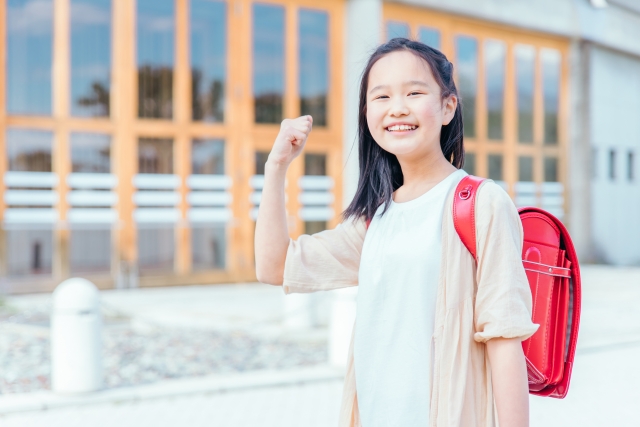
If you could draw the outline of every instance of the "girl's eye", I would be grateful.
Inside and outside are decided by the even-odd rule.
[[[409,95],[418,95],[422,93],[419,92],[413,92],[409,93]]]
[[[379,96],[373,99],[378,99],[387,98],[389,97],[385,95],[380,95],[382,96]]]

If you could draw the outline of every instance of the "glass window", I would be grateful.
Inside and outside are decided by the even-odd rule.
[[[405,23],[393,21],[387,21],[387,27],[386,25],[387,35],[387,41],[397,37],[410,38],[410,33],[409,26]]]
[[[533,157],[529,156],[520,156],[518,159],[518,180],[525,182],[533,182]]]
[[[29,114],[50,115],[52,111],[52,49],[53,13],[52,0],[8,0],[6,17],[0,19],[6,19],[7,25],[7,110],[9,114]]]
[[[10,171],[52,172],[52,157],[53,135],[51,132],[33,130],[9,129],[6,135],[8,166]]]
[[[137,0],[137,54],[138,76],[138,116],[142,118],[158,118],[171,119],[173,115],[173,75],[175,34],[174,27],[174,0]]]
[[[465,152],[464,155],[464,164],[462,169],[466,171],[468,174],[472,175],[476,175],[476,154],[471,152]]]
[[[222,1],[200,0],[191,0],[190,4],[191,58],[192,98],[192,116],[194,120],[201,120],[211,122],[224,122],[225,84],[226,79],[227,37],[226,3]]]
[[[488,178],[497,181],[501,181],[503,178],[503,159],[502,155],[490,154],[488,157],[488,164],[489,174]]]
[[[305,156],[305,175],[323,176],[327,175],[326,166],[326,155],[322,154],[314,154],[307,153]]]
[[[312,235],[313,234],[318,233],[327,229],[327,221],[306,221],[304,224],[304,234]]]
[[[111,231],[108,229],[72,229],[70,235],[70,268],[73,273],[86,273],[109,272],[111,265]]]
[[[533,46],[521,45],[515,47],[515,63],[517,91],[518,119],[518,141],[521,143],[533,143],[533,136],[534,82],[535,60],[535,50]]]
[[[418,31],[418,40],[427,45],[436,49],[440,49],[441,40],[440,39],[440,32],[435,29],[427,27],[420,27]]]
[[[20,229],[6,229],[7,249],[7,268],[9,276],[19,276],[40,274],[47,275],[52,273],[53,237],[53,233],[51,229],[35,229],[30,230]]]
[[[194,270],[215,269],[224,269],[226,265],[226,231],[224,226],[197,226],[192,228],[191,233],[191,242],[192,266]]]
[[[281,123],[283,116],[284,76],[284,8],[277,5],[253,4],[253,86],[255,123]]]
[[[487,98],[488,124],[488,138],[494,140],[503,140],[503,121],[504,99],[505,63],[506,51],[506,47],[505,43],[494,40],[487,40],[485,43],[485,50],[484,54]]]
[[[558,124],[559,102],[560,78],[560,68],[561,56],[559,51],[548,49],[542,49],[541,54],[543,81],[544,101],[544,144],[558,144]]]
[[[111,0],[71,0],[71,104],[70,108],[72,116],[109,116],[110,109],[111,25]]]
[[[144,274],[164,272],[173,270],[174,262],[175,245],[174,236],[174,227],[155,227],[149,228],[145,227],[141,227],[137,230],[138,238],[138,261],[140,272]]]
[[[71,153],[72,171],[86,173],[111,173],[110,157],[111,141],[110,136],[105,134],[85,133],[71,133],[70,138]]]
[[[616,167],[616,154],[615,150],[611,149],[610,151],[609,149],[609,159],[608,157],[609,163],[609,177],[611,180],[615,180],[616,176],[615,165]]]
[[[326,12],[301,9],[299,13],[299,77],[300,115],[312,115],[314,126],[327,126],[327,97],[329,81],[328,32],[328,16]]]
[[[269,152],[263,151],[256,151],[255,156],[255,174],[258,175],[264,175],[265,171],[265,164],[268,158]]]
[[[635,179],[634,160],[634,152],[630,151],[628,152],[627,161],[627,170],[628,172],[627,177],[629,181],[633,181]]]
[[[559,182],[558,175],[558,159],[554,157],[544,157],[544,182]]]
[[[459,90],[463,114],[463,118],[464,136],[472,138],[476,137],[476,119],[475,115],[477,90],[478,60],[478,50],[477,39],[465,36],[456,36],[457,65],[458,69]]]
[[[165,174],[173,174],[173,139],[147,138],[140,138],[138,144],[138,173]]]
[[[192,143],[192,174],[225,174],[224,153],[224,141],[217,139],[195,139]]]

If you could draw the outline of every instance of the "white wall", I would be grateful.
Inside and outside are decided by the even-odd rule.
[[[594,177],[592,181],[592,231],[595,254],[600,260],[617,265],[640,264],[640,181],[639,170],[640,166],[640,84],[640,57],[633,57],[593,46],[590,55],[590,112],[591,142],[594,149]],[[635,179],[631,183],[627,177],[627,154],[633,150],[635,159]],[[609,176],[609,152],[612,148],[616,153],[615,171],[616,176],[613,180]]]

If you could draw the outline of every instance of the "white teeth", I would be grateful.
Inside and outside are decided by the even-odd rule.
[[[395,125],[387,128],[388,131],[397,131],[412,130],[416,129],[416,126],[410,125]]]

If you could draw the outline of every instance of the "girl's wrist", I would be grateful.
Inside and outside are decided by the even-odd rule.
[[[265,164],[265,173],[269,170],[275,172],[282,172],[286,173],[288,169],[289,164],[287,163],[279,162],[274,160],[270,158],[268,158]]]

